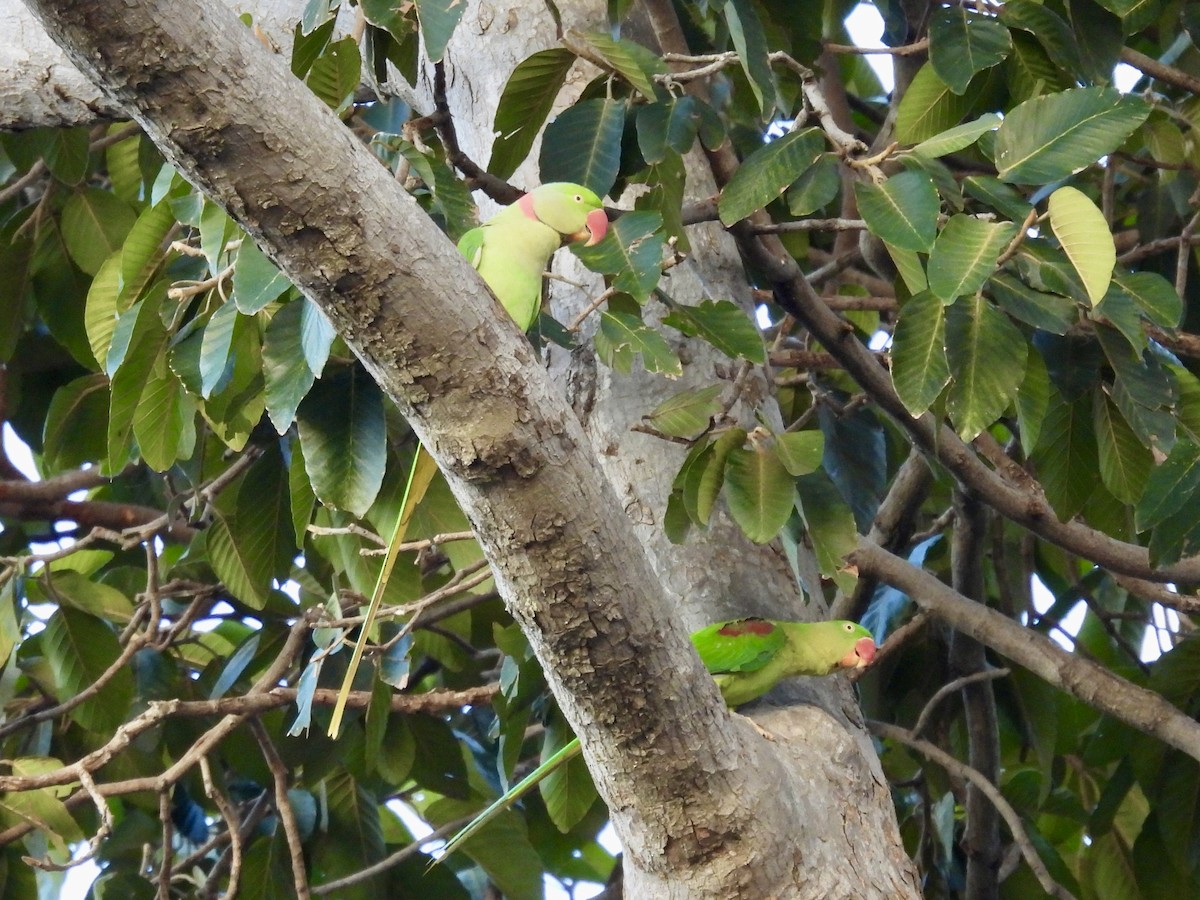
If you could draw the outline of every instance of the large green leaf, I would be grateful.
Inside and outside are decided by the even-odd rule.
[[[743,310],[731,301],[716,301],[706,300],[697,306],[677,306],[663,319],[664,323],[678,329],[685,334],[702,338],[732,358],[743,358],[762,365],[767,361],[761,334],[755,324]]]
[[[305,80],[314,93],[332,109],[340,113],[348,107],[361,80],[362,72],[361,55],[356,40],[349,36],[330,44],[313,64]]]
[[[720,383],[675,393],[644,417],[652,426],[662,433],[677,437],[693,438],[708,427],[713,416],[722,410],[722,404],[719,398],[724,388]]]
[[[724,6],[725,20],[729,30],[729,34],[764,120],[770,117],[776,105],[776,91],[774,77],[768,55],[769,48],[763,26],[750,0],[726,0]]]
[[[48,474],[79,467],[86,462],[96,463],[105,456],[109,403],[108,380],[102,373],[95,373],[73,380],[56,391],[46,414],[43,436],[43,462]]]
[[[938,195],[931,179],[920,171],[906,171],[891,177],[881,185],[855,183],[855,191],[860,213],[872,233],[886,242],[903,250],[928,252],[933,245],[936,234],[939,205]]]
[[[539,790],[551,820],[560,831],[565,833],[579,823],[597,799],[597,793],[582,756],[578,755],[554,770],[539,784]],[[542,758],[546,759],[574,739],[574,735],[566,724],[553,719],[546,729],[546,737],[543,743]]]
[[[635,211],[623,215],[613,223],[605,239],[593,247],[572,246],[573,251],[590,269],[614,276],[611,284],[614,289],[627,293],[640,303],[644,303],[660,280],[665,236],[661,233],[662,217],[654,211]]]
[[[626,100],[593,99],[580,102],[563,111],[545,130],[540,155],[540,172],[544,182],[560,181],[581,184],[603,198],[613,186],[619,169],[622,137],[627,107]]]
[[[284,580],[298,548],[292,538],[289,479],[287,470],[277,444],[273,444],[254,464],[239,485],[236,500],[236,515],[230,522],[230,531],[244,557],[262,561],[255,564],[255,569],[267,572],[267,577]]]
[[[508,178],[526,158],[559,93],[567,73],[575,62],[575,55],[564,48],[551,48],[533,54],[519,64],[510,75],[497,106],[493,128],[498,136],[493,144],[488,167],[489,172],[501,178]]]
[[[1036,473],[1049,501],[1061,520],[1066,521],[1080,512],[1098,484],[1098,452],[1090,396],[1083,396],[1070,403],[1054,392],[1042,426],[1040,442],[1033,455]]]
[[[686,95],[644,105],[638,111],[636,121],[638,145],[643,158],[647,163],[654,164],[662,162],[671,150],[680,155],[688,152],[695,140],[701,122],[700,101]]]
[[[1179,325],[1183,314],[1183,302],[1172,283],[1155,271],[1129,272],[1118,269],[1112,275],[1113,287],[1124,291],[1149,319],[1156,324],[1166,328],[1174,328]]]
[[[682,376],[682,366],[679,359],[659,332],[642,322],[640,318],[630,313],[608,311],[601,314],[600,327],[595,337],[596,350],[605,364],[625,374],[631,371],[634,355],[640,354],[647,371],[674,377]]]
[[[781,195],[815,162],[825,148],[824,136],[819,129],[812,128],[790,132],[758,149],[745,160],[722,191],[718,207],[721,220],[727,227],[745,218]]]
[[[41,645],[54,675],[57,699],[63,701],[73,698],[92,686],[115,661],[121,650],[117,637],[109,626],[94,616],[63,605],[52,615],[46,625]],[[70,712],[71,718],[90,731],[102,734],[113,730],[125,721],[133,698],[133,677],[129,667],[119,668],[101,689]]]
[[[267,603],[271,574],[269,561],[266,557],[250,548],[241,545],[231,528],[231,517],[218,513],[206,532],[206,546],[210,564],[228,591],[242,603],[253,609],[263,609]]]
[[[1175,444],[1166,460],[1152,470],[1147,481],[1144,493],[1136,505],[1136,526],[1139,531],[1149,530],[1185,508],[1194,508],[1193,499],[1200,487],[1200,445],[1189,440],[1179,439]]]
[[[370,377],[354,368],[317,381],[300,406],[298,416],[299,431],[307,469],[315,494],[324,504],[362,516],[374,500],[382,483],[386,462],[386,430],[382,394]]]
[[[460,0],[414,0],[420,25],[421,35],[427,56],[432,63],[441,61],[448,43],[466,8],[466,4]]]
[[[380,806],[372,795],[347,772],[343,770],[325,780],[323,795],[327,803],[328,831],[312,848],[312,867],[315,881],[322,882],[348,876],[376,863],[384,856],[385,848],[381,827]],[[381,896],[379,875],[338,890],[338,895],[346,900],[376,900]]]
[[[266,256],[248,236],[243,239],[238,253],[233,278],[233,299],[238,310],[244,314],[252,314],[261,310],[290,287],[290,282]]]
[[[1011,41],[1008,29],[992,18],[970,12],[961,7],[938,8],[929,26],[929,55],[932,66],[942,80],[957,94],[964,94],[972,77],[978,72],[1002,62],[1011,50]]]
[[[279,435],[285,433],[291,425],[299,405],[314,383],[314,374],[307,362],[302,347],[302,327],[306,300],[296,300],[282,305],[273,317],[264,334],[263,356],[266,408]]]
[[[960,298],[948,309],[946,343],[952,379],[948,395],[948,413],[958,433],[966,440],[972,439],[1002,415],[1015,395],[1023,379],[1028,348],[1024,337],[1006,316],[977,294]]]
[[[142,459],[155,471],[164,472],[181,459],[188,459],[192,454],[196,440],[195,418],[197,405],[167,365],[165,355],[160,355],[148,376],[133,418],[133,431]]]
[[[1001,180],[1029,184],[1044,184],[1063,178],[1086,167],[1117,148],[1149,115],[1149,106],[1139,98],[1123,95],[1111,88],[1089,87],[1069,90],[1025,101],[1007,114],[997,133],[996,148],[996,163]]]
[[[916,144],[941,134],[959,123],[970,110],[972,99],[968,93],[956,94],[937,74],[930,63],[926,63],[916,74],[901,99],[896,115],[896,137],[900,142]]]
[[[946,349],[945,307],[941,301],[926,291],[911,297],[903,306],[894,332],[892,348],[892,380],[898,395],[911,415],[918,416],[928,410],[951,377]]]
[[[1049,219],[1055,234],[1083,283],[1093,305],[1099,302],[1107,292],[1116,260],[1115,244],[1104,216],[1088,197],[1076,188],[1064,186],[1051,193],[1048,203]]]
[[[775,435],[774,449],[781,462],[790,475],[795,476],[809,475],[820,467],[823,457],[825,437],[821,431],[814,431],[784,432]]]
[[[126,314],[134,319],[127,348],[120,365],[111,377],[111,402],[108,426],[108,455],[104,467],[105,471],[115,473],[123,469],[130,457],[134,421],[147,383],[167,343],[168,336],[158,314],[165,291],[157,289],[149,292],[146,299],[140,302]]]
[[[734,449],[729,452],[725,466],[725,489],[730,514],[748,538],[757,543],[765,543],[774,539],[786,523],[794,506],[794,489],[792,478],[775,452],[762,442],[752,442],[750,449]]]
[[[86,274],[95,275],[106,260],[120,248],[138,216],[129,205],[112,194],[94,187],[88,187],[69,198],[63,209],[61,224],[64,241],[73,260]]]
[[[204,327],[199,363],[201,396],[207,399],[217,390],[227,376],[231,361],[230,357],[233,344],[234,333],[240,314],[234,302],[226,302],[215,311]]]
[[[798,499],[798,508],[814,550],[821,574],[835,582],[840,590],[846,593],[852,592],[857,580],[857,575],[846,567],[845,557],[857,547],[857,532],[854,514],[825,472],[820,470],[797,479],[795,495]]]
[[[1064,335],[1079,319],[1079,312],[1074,302],[1060,295],[1036,291],[1005,271],[994,275],[987,283],[987,290],[1002,308],[1012,316],[1036,328],[1056,334]]]
[[[583,32],[572,30],[568,37],[587,45],[603,63],[619,74],[644,97],[653,101],[657,95],[652,76],[665,74],[669,71],[661,58],[635,42],[627,40],[616,40],[601,32]]]
[[[1016,233],[1017,226],[1008,222],[990,222],[960,214],[952,217],[938,237],[931,253],[928,266],[929,288],[934,295],[946,303],[957,297],[979,291],[995,269],[997,259]]]
[[[1106,488],[1120,501],[1134,505],[1141,496],[1152,461],[1150,452],[1142,443],[1111,400],[1100,392],[1096,395],[1095,412],[1095,421],[1101,478]]]
[[[929,159],[933,159],[962,150],[974,143],[983,135],[995,130],[1003,119],[995,113],[987,113],[973,121],[956,126],[923,141],[912,148],[911,153]]]

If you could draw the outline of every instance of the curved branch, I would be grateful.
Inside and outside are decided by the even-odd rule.
[[[984,795],[1005,820],[1014,840],[1020,848],[1023,856],[1047,894],[1065,900],[1076,900],[1073,894],[1053,880],[1034,847],[1017,812],[1007,801],[996,786],[975,769],[959,761],[933,744],[915,737],[909,732],[897,726],[875,721],[867,721],[867,727],[876,736],[895,741],[916,751],[947,771],[967,781]]]
[[[1126,681],[1100,665],[1072,655],[1046,637],[964,597],[932,575],[864,538],[860,538],[856,549],[848,559],[862,571],[907,593],[918,606],[955,628],[975,638],[1052,685],[1191,756],[1200,761],[1200,724],[1156,693]]]

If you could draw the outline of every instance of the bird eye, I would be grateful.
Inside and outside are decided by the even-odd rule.
[[[582,195],[580,195],[576,194],[574,197],[574,201],[578,203],[582,203],[583,199]]]
[[[845,631],[849,632],[853,630],[853,628],[852,624],[848,623],[846,623],[843,627]]]

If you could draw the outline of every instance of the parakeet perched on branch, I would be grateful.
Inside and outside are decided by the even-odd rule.
[[[598,243],[607,234],[608,220],[599,197],[589,189],[573,183],[548,183],[531,191],[480,226],[467,232],[458,243],[459,250],[479,273],[520,328],[527,331],[537,320],[542,296],[542,277],[554,252],[566,241],[586,240],[587,247]]]
[[[716,623],[694,632],[691,640],[707,670],[716,680],[726,704],[732,708],[749,702],[764,694],[783,678],[801,675],[824,676],[842,668],[862,669],[873,661],[877,649],[870,631],[857,623],[841,620],[812,623],[776,621],[759,618],[746,618]],[[493,803],[447,843],[440,858],[444,858],[552,772],[582,751],[579,740],[575,738],[541,763],[538,767]]]

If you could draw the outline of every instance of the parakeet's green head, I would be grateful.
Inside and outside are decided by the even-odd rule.
[[[527,215],[532,215],[570,240],[586,240],[586,245],[591,246],[603,239],[608,230],[608,219],[602,207],[602,201],[594,192],[580,185],[556,182],[542,185],[524,196],[518,202]]]
[[[814,626],[830,631],[831,637],[836,636],[839,645],[847,650],[838,660],[837,667],[860,669],[869,665],[874,659],[877,648],[870,631],[858,623],[842,620],[818,623]]]

